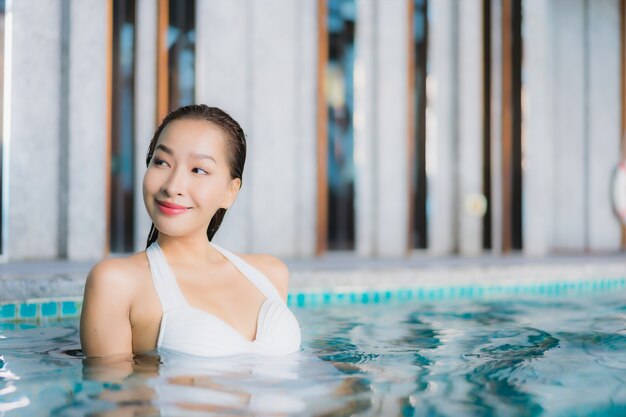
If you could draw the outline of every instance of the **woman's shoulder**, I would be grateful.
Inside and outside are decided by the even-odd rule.
[[[279,293],[283,299],[287,298],[289,274],[288,268],[284,262],[277,257],[267,254],[240,254],[239,256],[251,265],[262,272],[273,284],[278,289]]]
[[[102,259],[93,266],[88,274],[86,284],[88,286],[94,286],[106,292],[124,290],[131,290],[138,283],[136,278],[140,276],[148,267],[145,252],[140,252],[124,257],[115,257]]]

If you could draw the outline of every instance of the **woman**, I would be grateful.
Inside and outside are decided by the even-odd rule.
[[[240,189],[246,153],[245,135],[238,123],[220,109],[203,105],[192,105],[177,109],[166,116],[152,138],[147,157],[147,168],[143,183],[144,204],[153,223],[148,239],[146,250],[124,258],[102,260],[91,269],[86,282],[80,327],[81,343],[86,357],[111,357],[161,349],[206,356],[216,356],[246,353],[286,354],[299,350],[301,333],[298,322],[286,305],[288,282],[288,269],[280,260],[268,255],[236,255],[211,242],[227,210],[234,202]]]

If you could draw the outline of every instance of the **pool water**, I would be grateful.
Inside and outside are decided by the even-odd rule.
[[[286,357],[257,357],[249,355],[217,359],[199,359],[168,352],[144,355],[113,364],[84,362],[80,350],[77,320],[53,322],[39,325],[6,323],[0,325],[0,416],[186,416],[208,415],[269,416],[626,416],[626,290],[602,294],[522,297],[493,299],[418,301],[381,304],[293,308],[303,330],[303,351]]]

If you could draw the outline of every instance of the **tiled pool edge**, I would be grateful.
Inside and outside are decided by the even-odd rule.
[[[59,297],[52,299],[31,299],[8,302],[0,302],[0,322],[31,321],[52,320],[56,320],[68,318],[75,318],[79,316],[82,306],[82,297]]]
[[[382,304],[391,302],[422,301],[432,301],[529,295],[561,296],[569,294],[594,293],[626,289],[626,275],[621,277],[581,279],[555,279],[539,281],[535,279],[528,279],[514,282],[501,280],[461,283],[433,281],[427,284],[408,286],[380,286],[376,288],[361,286],[340,286],[329,289],[319,288],[305,288],[295,291],[290,291],[287,302],[290,307],[315,307],[320,306],[366,304]],[[66,319],[79,317],[82,306],[82,297],[56,297],[52,298],[36,298],[23,300],[0,302],[0,322],[19,322]]]

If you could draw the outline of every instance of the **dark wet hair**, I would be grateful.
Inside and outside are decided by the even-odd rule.
[[[246,157],[246,141],[244,132],[240,125],[229,115],[222,110],[216,107],[211,107],[204,104],[194,104],[179,108],[169,113],[162,121],[156,130],[150,142],[145,164],[149,167],[158,139],[162,132],[169,123],[176,120],[192,119],[193,120],[203,120],[212,124],[221,129],[225,135],[228,155],[228,163],[230,174],[232,179],[239,178],[241,181]],[[219,208],[211,220],[207,230],[207,237],[210,242],[219,228],[226,213],[227,209],[223,208]],[[146,248],[153,242],[157,240],[158,232],[153,222],[147,240]]]

